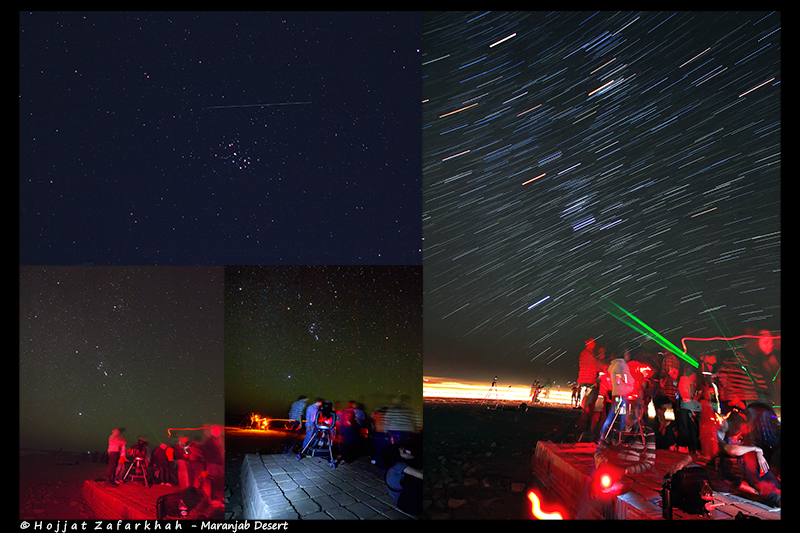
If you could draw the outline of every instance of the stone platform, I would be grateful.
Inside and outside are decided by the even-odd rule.
[[[244,519],[285,520],[324,520],[339,519],[356,520],[411,519],[415,518],[398,510],[389,497],[383,477],[376,467],[364,458],[332,468],[328,459],[319,457],[305,457],[298,462],[296,455],[273,454],[269,455],[247,454],[242,462],[241,481]]]
[[[83,491],[83,498],[94,514],[94,518],[106,520],[157,520],[156,503],[159,497],[178,492],[178,487],[157,485],[146,487],[141,482],[129,481],[115,488],[110,487],[103,481],[86,480],[84,484]],[[193,520],[204,519],[224,519],[224,510],[212,508],[202,501],[188,513],[187,519]]]
[[[539,441],[531,463],[535,475],[546,491],[563,503],[571,516],[578,516],[580,511],[588,518],[603,518],[599,512],[586,512],[586,508],[578,509],[586,503],[586,494],[590,479],[595,470],[594,455],[596,445],[592,443],[560,444]],[[623,520],[642,519],[662,519],[661,488],[662,481],[671,466],[681,461],[686,455],[668,450],[657,450],[655,466],[649,471],[642,474],[626,476],[625,482],[631,487],[629,491],[614,498],[608,503],[612,508],[603,510],[604,515]],[[714,492],[715,507],[712,519],[733,519],[739,512],[765,520],[781,520],[781,508],[774,508],[728,493]],[[697,515],[693,515],[674,509],[673,519],[702,519]]]

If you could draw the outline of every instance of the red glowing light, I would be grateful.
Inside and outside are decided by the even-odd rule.
[[[598,495],[603,494],[615,494],[622,488],[619,483],[623,475],[623,470],[616,466],[606,462],[596,471],[592,478],[593,492]]]
[[[528,493],[528,497],[532,504],[532,510],[533,514],[537,519],[542,520],[563,520],[562,514],[558,512],[546,512],[541,509],[539,498],[538,499],[537,495],[532,491]]]
[[[760,344],[763,340],[764,344],[762,348],[767,354],[766,350],[769,346],[770,352],[772,348],[772,343],[767,344],[766,339],[772,340],[781,338],[780,335],[769,336],[753,335],[742,335],[730,337],[714,337],[704,338],[684,337],[681,341],[685,353],[687,351],[686,340],[699,341],[726,340],[724,341],[746,338],[761,339]]]
[[[215,436],[219,436],[221,431],[218,425],[213,426],[209,427],[185,428],[168,428],[168,437],[172,438],[171,437],[172,431],[195,431],[202,430],[211,429]]]

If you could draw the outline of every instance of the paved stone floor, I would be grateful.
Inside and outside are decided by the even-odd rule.
[[[153,485],[148,488],[138,481],[129,481],[115,488],[109,488],[104,481],[87,480],[84,484],[82,495],[90,509],[90,513],[93,518],[110,520],[122,519],[145,520],[155,520],[157,516],[156,505],[159,497],[180,492],[177,486],[171,486]],[[189,511],[188,519],[195,520],[202,520],[209,519],[220,520],[224,519],[224,509],[210,507],[207,502],[201,501]]]
[[[269,455],[247,454],[242,462],[241,479],[243,518],[248,519],[356,520],[409,519],[415,518],[400,511],[394,506],[388,494],[383,477],[375,466],[365,458],[346,464],[340,464],[332,468],[328,459],[323,457],[308,457],[298,460],[296,455],[273,454]]]

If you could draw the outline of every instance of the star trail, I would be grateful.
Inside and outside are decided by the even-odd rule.
[[[487,381],[494,375],[522,382],[549,377],[564,381],[577,378],[578,355],[586,338],[599,337],[598,343],[614,351],[641,346],[648,337],[609,316],[600,303],[609,300],[628,310],[677,346],[682,337],[741,334],[748,328],[780,330],[781,15],[777,12],[532,12],[508,13],[480,12],[423,14],[423,218],[425,285],[425,374]]]

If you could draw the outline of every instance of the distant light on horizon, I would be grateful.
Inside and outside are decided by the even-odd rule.
[[[489,402],[498,402],[527,403],[531,401],[531,386],[512,385],[504,387],[492,387],[487,385],[455,381],[437,381],[437,378],[424,378],[423,389],[423,399],[442,398],[470,400],[485,400]],[[572,390],[558,390],[551,388],[550,390],[544,389],[539,396],[539,402],[548,405],[569,406],[572,402]]]

